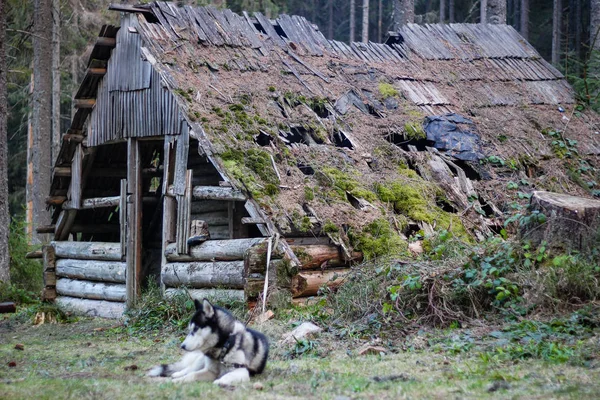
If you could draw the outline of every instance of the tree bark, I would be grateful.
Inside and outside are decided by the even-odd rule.
[[[520,32],[524,39],[528,40],[529,36],[529,0],[521,0],[520,9]]]
[[[213,288],[244,289],[244,283],[243,273],[244,265],[244,261],[228,261],[224,262],[203,262],[181,263],[169,263],[164,266],[162,273],[162,280],[165,285],[169,287],[174,287],[185,286],[193,288]]]
[[[480,0],[480,23],[483,24],[487,23],[487,14],[488,0]]]
[[[551,59],[552,63],[556,66],[560,63],[560,46],[562,27],[562,0],[554,0],[552,32],[552,50]],[[592,4],[595,0],[591,0]]]
[[[87,280],[120,283],[125,283],[126,266],[124,262],[97,261],[92,260],[58,259],[56,262],[56,276],[74,279],[82,279]]]
[[[439,21],[440,23],[444,23],[446,19],[446,1],[448,0],[440,0],[439,17]]]
[[[60,110],[61,73],[60,68],[60,0],[52,0],[52,19],[53,23],[52,36],[52,159],[51,157],[53,166],[60,150],[61,127]]]
[[[10,278],[10,263],[8,239],[9,237],[9,212],[8,189],[7,134],[7,121],[8,117],[7,100],[7,80],[6,37],[6,16],[7,10],[5,1],[0,1],[0,282],[9,282]]]
[[[56,302],[60,308],[73,313],[93,317],[101,317],[105,318],[118,319],[122,317],[125,310],[125,303],[119,302],[96,300],[82,299],[66,296],[61,296],[56,298]]]
[[[362,33],[362,42],[364,43],[368,43],[369,33],[369,0],[363,0],[363,6]]]
[[[88,281],[82,280],[77,280],[65,278],[57,279],[56,286],[57,294],[67,296],[89,299],[115,301],[126,301],[126,288],[125,284],[120,284]]]
[[[32,227],[34,233],[38,225],[48,225],[50,221],[50,214],[46,211],[45,198],[50,192],[52,135],[52,62],[52,48],[51,44],[52,32],[52,0],[34,0],[34,24],[33,49],[34,53],[33,68],[34,79],[32,101],[33,146],[30,153],[32,164],[32,173],[33,183],[31,188],[32,212]],[[44,241],[45,236],[33,234],[32,239],[36,242]]]
[[[394,16],[394,30],[397,31],[404,25],[408,23],[414,23],[414,0],[394,0],[393,4],[394,8],[393,14]]]
[[[344,276],[351,272],[351,269],[340,269],[321,271],[304,271],[294,276],[291,285],[292,297],[304,297],[318,294],[320,288],[326,286],[331,289],[339,287],[344,281]]]
[[[448,20],[450,24],[455,22],[455,0],[449,0]]]
[[[379,0],[378,5],[378,15],[377,24],[378,38],[378,42],[381,43],[383,42],[383,34],[382,30],[383,18],[383,0]]]
[[[355,41],[356,21],[356,17],[355,13],[356,9],[356,0],[350,0],[350,22],[349,20],[350,28],[350,32],[349,43],[351,43]]]
[[[600,33],[598,33],[600,29],[600,0],[590,0],[590,43],[593,47],[594,50],[600,50]]]
[[[55,249],[56,256],[60,258],[81,259],[88,260],[111,261],[121,261],[121,248],[120,243],[106,242],[79,242],[57,241],[52,243]]]
[[[493,24],[506,24],[507,18],[507,5],[506,0],[487,0],[487,11],[486,15],[488,23]]]
[[[177,254],[176,249],[176,244],[172,243],[167,246],[165,254],[168,261],[228,261],[243,260],[245,252],[251,247],[266,240],[262,238],[245,238],[243,239],[221,240],[209,240],[199,245],[189,247],[189,254]]]

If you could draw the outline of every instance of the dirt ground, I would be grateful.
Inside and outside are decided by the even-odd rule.
[[[181,334],[160,332],[128,334],[126,329],[116,321],[83,319],[71,323],[35,325],[6,319],[0,322],[0,399],[174,399],[191,398],[272,399],[311,398],[319,399],[478,398],[597,398],[600,391],[600,364],[597,356],[584,366],[570,362],[552,363],[536,359],[505,361],[480,350],[478,340],[465,339],[465,331],[450,330],[416,334],[402,346],[396,338],[357,337],[340,340],[328,333],[287,349],[278,343],[282,333],[293,328],[292,322],[269,321],[260,327],[272,341],[272,351],[265,373],[245,385],[235,388],[220,388],[210,383],[174,384],[165,378],[153,379],[144,377],[145,371],[156,364],[173,361],[180,356]],[[369,342],[383,346],[387,354],[358,355],[358,349]],[[590,340],[599,341],[597,335]]]

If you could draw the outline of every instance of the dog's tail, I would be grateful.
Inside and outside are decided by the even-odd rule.
[[[152,377],[168,377],[172,375],[175,371],[172,369],[170,365],[166,364],[162,364],[152,368],[147,374],[147,376]]]

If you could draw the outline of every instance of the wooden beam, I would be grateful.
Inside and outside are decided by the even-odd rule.
[[[113,196],[109,197],[105,197],[84,199],[81,203],[80,207],[78,207],[70,201],[65,202],[62,207],[66,210],[77,209],[89,209],[111,207],[117,207],[120,203],[120,196]]]
[[[211,200],[234,201],[245,201],[247,198],[245,194],[239,190],[230,187],[208,186],[195,186],[192,193],[195,200]],[[173,186],[171,185],[168,190],[167,195],[171,197],[175,195]]]
[[[25,258],[30,259],[41,259],[43,256],[41,248],[40,250],[37,250],[29,252],[26,254]]]
[[[165,251],[165,255],[168,261],[224,261],[243,260],[245,252],[252,246],[265,241],[265,238],[249,238],[245,239],[217,240],[209,240],[201,244],[189,248],[189,254],[177,254],[175,243],[168,244]]]
[[[194,288],[213,288],[244,289],[244,283],[243,271],[244,265],[244,261],[228,261],[216,262],[212,262],[170,263],[166,264],[162,272],[162,281],[166,286],[173,287],[177,287],[182,286]]]
[[[141,244],[142,240],[141,224],[142,218],[142,185],[140,151],[139,142],[134,138],[128,138],[128,145],[127,191],[128,195],[127,210],[127,254],[126,258],[127,266],[126,282],[127,290],[127,307],[133,307],[136,303],[140,292],[142,260],[142,248]]]
[[[91,109],[95,106],[96,102],[96,99],[74,99],[74,107],[78,109]]]
[[[86,72],[87,75],[94,76],[103,76],[106,74],[107,70],[106,68],[88,68],[88,70]]]
[[[127,173],[126,166],[122,168],[95,168],[89,171],[88,176],[95,177],[120,178],[127,178]],[[70,167],[54,167],[53,173],[55,177],[71,177],[72,172]],[[162,176],[162,170],[155,168],[147,168],[142,170],[142,175],[145,177],[157,177]]]
[[[125,310],[125,303],[112,301],[97,300],[83,299],[66,296],[57,296],[56,302],[62,310],[71,312],[75,314],[88,316],[118,319],[122,317]]]
[[[55,241],[51,243],[55,250],[57,257],[62,258],[85,260],[121,261],[121,251],[119,243],[99,242],[77,242]]]
[[[49,290],[45,290],[42,294],[43,297],[42,300],[53,301],[56,297],[54,289],[56,284],[56,255],[54,247],[51,245],[47,245],[42,247],[43,259],[43,270],[44,288]]]
[[[48,196],[46,199],[46,204],[52,206],[59,206],[63,204],[67,199],[67,197],[65,196]]]
[[[261,224],[265,224],[267,223],[263,220],[265,219],[259,218],[244,217],[240,219],[242,224],[255,225]]]
[[[125,283],[126,267],[126,262],[86,260],[66,259],[58,259],[56,263],[56,276],[74,279],[79,279],[118,283]]]
[[[96,41],[95,45],[100,46],[110,47],[112,48],[116,47],[116,38],[102,37],[98,37],[96,40]]]
[[[65,133],[62,137],[63,142],[67,142],[82,143],[85,137],[84,135],[80,134]]]
[[[82,298],[100,300],[118,301],[122,302],[125,301],[126,295],[126,288],[124,284],[120,284],[88,281],[84,280],[77,280],[66,278],[61,278],[56,281],[56,289],[58,295],[63,295]]]

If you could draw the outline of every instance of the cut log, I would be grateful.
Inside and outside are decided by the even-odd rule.
[[[120,196],[114,196],[110,197],[91,198],[82,200],[82,203],[80,209],[90,209],[108,207],[117,207],[120,203]],[[73,209],[77,209],[76,205],[70,201],[66,201],[62,206],[64,210]]]
[[[214,200],[237,201],[246,201],[246,195],[239,190],[230,187],[208,186],[197,186],[193,188],[193,199],[198,200]],[[168,196],[174,196],[175,190],[172,185],[168,190]]]
[[[227,262],[202,262],[180,263],[170,263],[166,264],[162,272],[162,281],[166,286],[173,287],[184,286],[194,288],[214,288],[219,287],[231,289],[244,289],[243,266],[243,261],[229,261]]]
[[[89,299],[115,301],[125,301],[127,296],[125,284],[120,284],[77,280],[66,278],[59,278],[56,283],[56,290],[58,295]]]
[[[244,272],[245,276],[249,276],[253,274],[263,274],[265,273],[268,245],[268,239],[267,239],[250,247],[244,256]],[[274,249],[271,250],[271,263],[276,259],[282,259],[282,254]]]
[[[16,312],[16,307],[14,302],[2,302],[4,303],[0,303],[0,313],[12,313]]]
[[[97,300],[83,299],[64,296],[60,296],[55,299],[58,306],[65,311],[75,314],[96,317],[101,317],[105,318],[118,319],[122,317],[125,310],[125,303],[121,302],[117,302]]]
[[[321,287],[326,286],[330,288],[335,288],[340,286],[344,280],[344,276],[348,274],[351,270],[349,269],[332,269],[334,270],[318,271],[304,271],[292,278],[292,286],[291,284],[292,297],[303,297],[316,295]]]
[[[37,250],[29,252],[26,254],[25,258],[30,259],[40,259],[43,257],[41,248],[40,250]]]
[[[563,194],[543,191],[534,191],[530,201],[530,211],[539,211],[538,218],[531,218],[531,222],[521,228],[522,238],[530,240],[535,246],[544,241],[548,242],[549,247],[563,251],[576,250],[588,253],[599,247],[600,239],[600,201]]]
[[[210,235],[206,221],[193,219],[191,222],[190,232],[190,236],[187,240],[188,250],[188,254],[190,246],[194,246],[199,245],[204,242],[210,239]]]
[[[168,245],[165,254],[168,261],[224,261],[243,260],[245,252],[252,246],[265,241],[265,238],[250,238],[246,239],[216,240],[209,240],[197,246],[190,247],[189,251],[189,255],[179,255],[176,251],[176,245],[173,243]]]
[[[290,246],[302,264],[298,268],[302,270],[318,268],[326,268],[343,266],[348,265],[343,254],[337,245],[310,245],[304,246],[292,245]],[[362,253],[358,252],[353,252],[351,255],[353,261],[358,262],[362,261]]]
[[[126,262],[114,262],[87,260],[63,259],[58,259],[56,265],[56,276],[77,279],[82,279],[96,281],[119,283],[125,283],[126,266]]]
[[[244,290],[224,289],[181,289],[169,288],[165,290],[165,297],[172,297],[181,294],[188,294],[194,299],[202,300],[202,299],[206,298],[218,304],[231,302],[234,301],[244,301]]]
[[[50,243],[55,247],[56,256],[60,258],[80,259],[89,260],[114,261],[121,261],[121,248],[120,243],[104,242],[78,242],[54,241]]]
[[[42,299],[46,301],[53,301],[56,297],[55,284],[56,286],[56,256],[54,247],[50,245],[46,245],[42,247],[43,261],[43,275],[44,289],[42,293]]]

